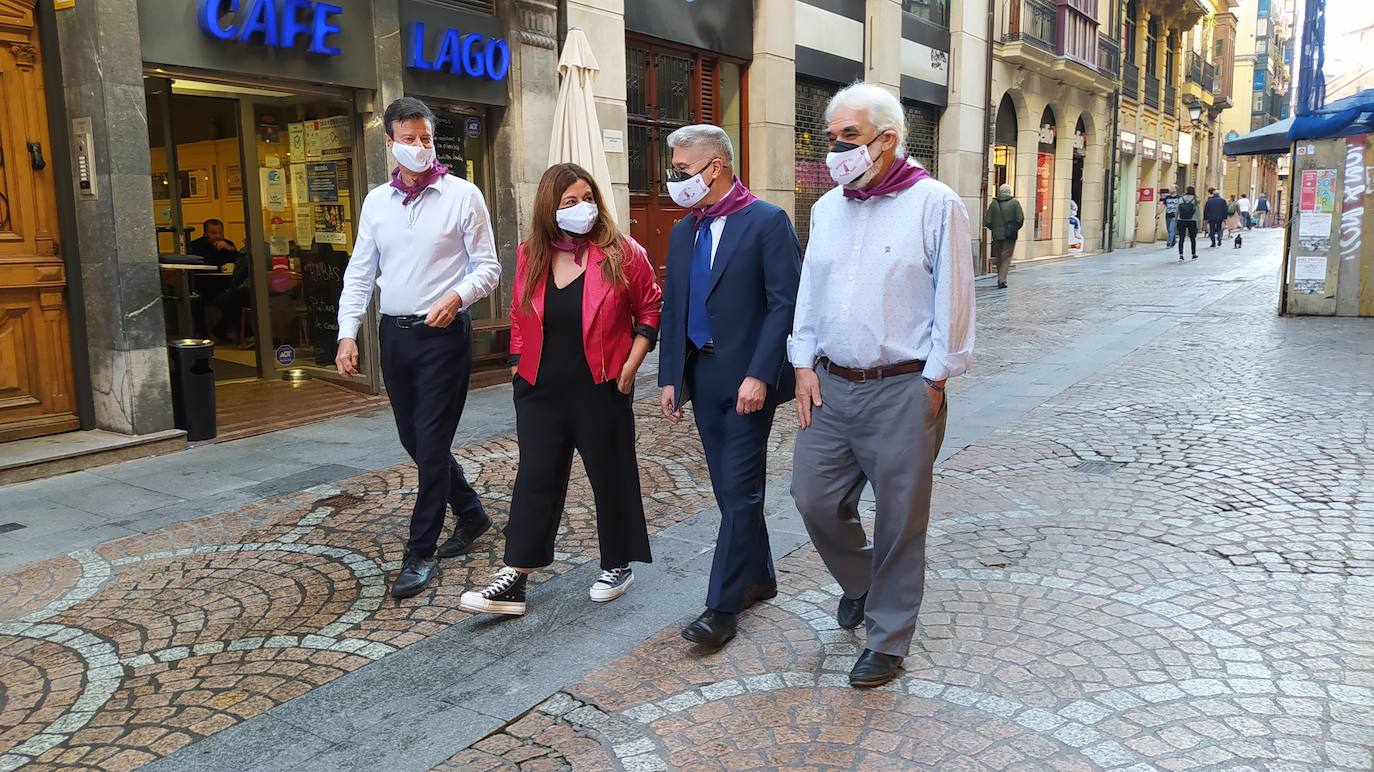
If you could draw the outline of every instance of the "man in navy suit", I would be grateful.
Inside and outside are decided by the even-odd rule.
[[[675,225],[671,233],[660,337],[661,412],[674,424],[682,419],[682,405],[691,401],[722,519],[713,561],[705,612],[681,633],[689,641],[710,647],[721,647],[737,634],[737,615],[757,602],[776,597],[776,580],[764,517],[767,442],[776,406],[795,397],[794,374],[786,355],[800,273],[800,246],[786,211],[754,197],[733,173],[733,147],[727,134],[717,126],[695,125],[679,129],[667,138],[673,153],[668,188],[675,202],[693,211]]]

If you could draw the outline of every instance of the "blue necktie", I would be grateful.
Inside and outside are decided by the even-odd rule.
[[[699,348],[703,346],[712,339],[706,304],[711,278],[712,233],[710,227],[713,217],[704,217],[698,224],[691,268],[689,287],[689,299],[687,313],[687,329],[689,340]]]

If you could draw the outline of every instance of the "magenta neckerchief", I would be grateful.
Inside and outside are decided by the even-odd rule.
[[[872,197],[896,193],[906,190],[922,180],[930,177],[929,173],[918,164],[908,158],[895,160],[875,185],[868,189],[857,189],[845,188],[843,194],[846,198],[864,201]]]
[[[437,162],[412,185],[408,184],[401,178],[399,166],[392,170],[390,186],[405,194],[403,201],[403,206],[407,205],[417,198],[428,186],[448,173],[448,168]]]
[[[566,237],[550,241],[550,247],[558,251],[568,252],[572,254],[576,265],[582,266],[583,256],[590,242],[588,238],[580,238]]]
[[[736,176],[733,180],[732,188],[722,199],[710,205],[692,210],[698,224],[705,218],[725,217],[738,212],[758,200],[756,196],[750,192]]]

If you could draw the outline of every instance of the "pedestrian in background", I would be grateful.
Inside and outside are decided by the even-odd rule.
[[[1191,246],[1191,259],[1197,260],[1197,250],[1198,220],[1200,205],[1195,194],[1195,187],[1189,186],[1183,196],[1179,197],[1177,204],[1177,233],[1179,261],[1184,261],[1184,240],[1189,238]]]
[[[1024,214],[1020,202],[1014,198],[1011,186],[1003,183],[999,188],[995,199],[989,206],[985,216],[985,227],[989,230],[992,243],[992,253],[995,260],[999,288],[1006,288],[1010,265],[1019,230],[1024,224]]]
[[[1222,227],[1227,215],[1227,204],[1216,188],[1209,188],[1209,196],[1204,206],[1203,217],[1208,227],[1208,232],[1211,248],[1219,247],[1222,241]]]
[[[437,558],[462,554],[491,525],[482,504],[450,450],[466,402],[471,364],[471,322],[467,309],[495,289],[501,277],[488,211],[479,188],[438,164],[433,142],[435,118],[431,110],[416,98],[404,97],[389,104],[383,115],[387,147],[398,162],[389,184],[369,191],[360,210],[357,239],[345,273],[338,314],[339,341],[335,367],[343,377],[358,373],[357,333],[375,288],[380,292],[380,365],[402,445],[418,467],[418,485],[402,567],[389,592],[398,599],[418,595],[437,575]],[[452,536],[443,546],[435,548],[450,506],[458,519]]]
[[[1179,202],[1181,198],[1176,191],[1165,188],[1162,192],[1161,201],[1166,223],[1166,231],[1168,236],[1167,247],[1172,248],[1178,238],[1178,227],[1177,214]]]
[[[904,155],[905,114],[899,100],[883,86],[859,82],[838,92],[825,110],[831,148],[826,162],[839,187],[828,191],[812,208],[811,229],[788,353],[796,371],[798,424],[791,491],[815,548],[842,589],[836,623],[848,630],[866,624],[866,645],[848,676],[852,687],[876,687],[895,678],[911,645],[924,588],[926,539],[935,460],[943,440],[947,411],[945,381],[968,370],[974,342],[974,295],[967,211],[957,194]],[[870,482],[877,495],[872,541],[860,521],[859,497]]]
[[[733,173],[734,149],[726,131],[714,125],[692,125],[675,130],[666,140],[673,153],[667,188],[674,202],[692,211],[672,228],[666,277],[659,362],[660,406],[665,419],[675,424],[683,418],[683,404],[691,402],[721,517],[704,612],[681,632],[685,639],[704,646],[721,647],[736,635],[739,614],[757,603],[777,596],[777,583],[764,515],[767,447],[776,406],[793,398],[794,384],[786,353],[800,271],[800,246],[788,214],[779,207],[757,199]]]
[[[506,531],[505,565],[487,587],[461,595],[459,606],[467,611],[514,615],[525,614],[527,575],[554,562],[556,537],[563,517],[574,451],[581,457],[594,496],[602,572],[590,589],[591,600],[604,603],[622,596],[634,580],[630,562],[652,563],[638,470],[632,398],[636,373],[657,339],[662,294],[644,249],[618,229],[591,174],[577,164],[561,163],[547,169],[536,191],[529,235],[518,247],[510,314],[512,367],[519,461]]]
[[[1240,224],[1246,230],[1251,230],[1253,223],[1252,216],[1252,203],[1246,194],[1242,193],[1237,203],[1240,216]]]
[[[1268,216],[1270,209],[1268,199],[1266,193],[1260,193],[1255,205],[1255,212],[1256,226],[1260,228],[1265,228],[1268,224]]]
[[[1235,195],[1232,195],[1227,204],[1227,214],[1225,222],[1225,232],[1228,238],[1232,238],[1234,248],[1240,248],[1242,243],[1241,230],[1241,217],[1239,204]]]

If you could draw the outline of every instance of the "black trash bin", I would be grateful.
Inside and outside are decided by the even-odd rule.
[[[214,373],[211,362],[214,349],[213,341],[206,339],[181,339],[170,342],[171,378],[175,426],[186,431],[188,441],[213,440],[217,432]]]

